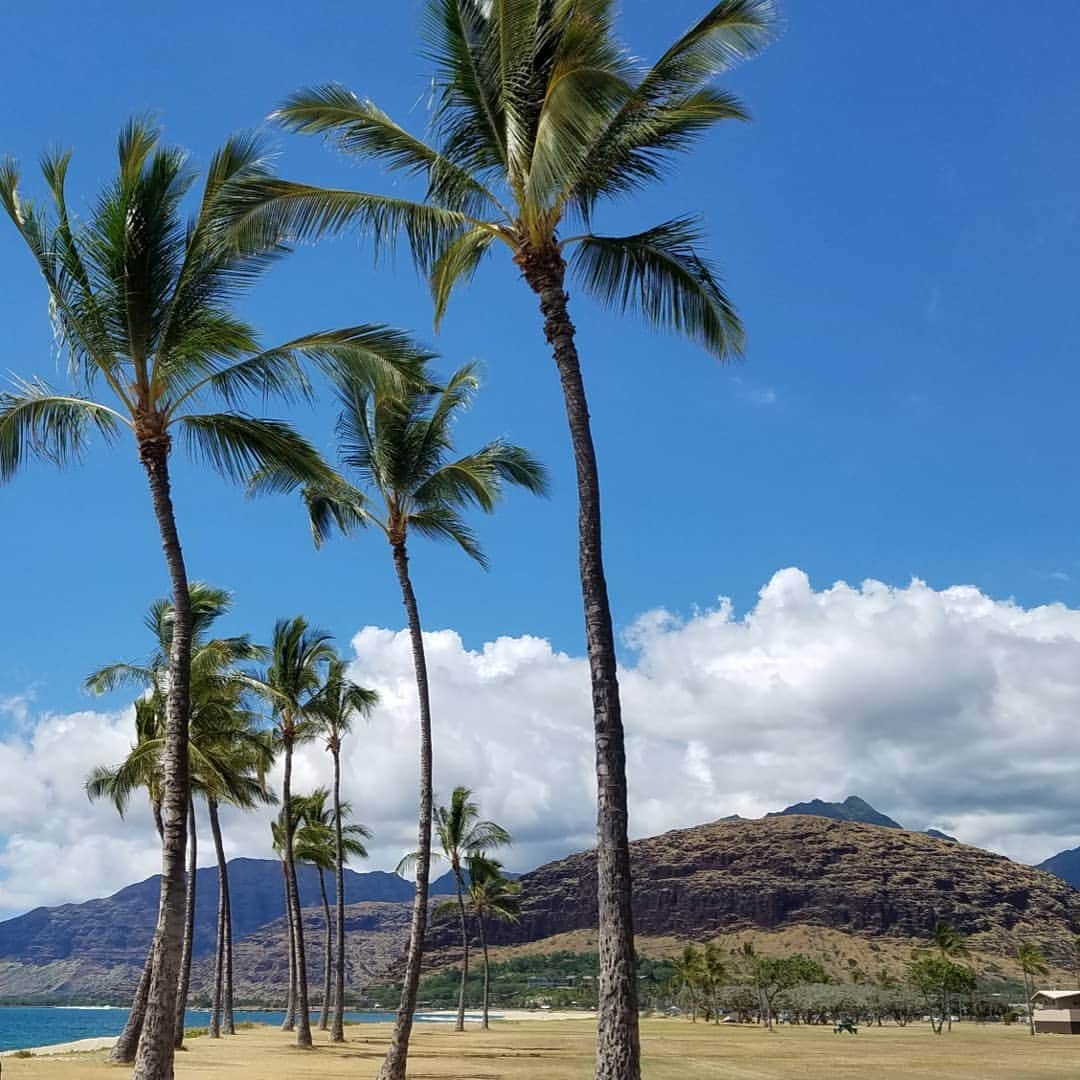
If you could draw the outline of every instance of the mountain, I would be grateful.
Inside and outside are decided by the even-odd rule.
[[[780,811],[767,814],[766,817],[789,815],[809,815],[844,821],[849,821],[882,826],[888,828],[899,829],[903,827],[894,820],[881,813],[860,797],[850,794],[842,803],[829,803],[817,798],[810,801],[791,805]]]
[[[1016,934],[1037,943],[1058,964],[1080,926],[1080,893],[1054,875],[963,844],[888,825],[868,824],[815,814],[782,813],[755,820],[724,820],[633,842],[634,914],[642,952],[670,951],[684,941],[745,934],[788,935],[789,947],[818,952],[843,974],[853,963],[873,971],[888,961],[901,971],[913,946],[924,945],[939,918],[952,922],[990,962],[1013,954]],[[34,911],[0,924],[0,999],[125,1001],[136,983],[156,914],[158,881],[152,877],[104,899]],[[519,924],[493,923],[488,934],[497,947],[526,947],[533,952],[596,948],[595,851],[577,853],[522,875],[522,917]],[[242,859],[230,863],[235,908],[237,993],[239,1000],[280,1002],[287,976],[281,871],[277,861]],[[412,886],[390,874],[346,872],[349,984],[354,990],[397,971],[407,943]],[[216,905],[216,871],[199,871],[193,994],[205,994],[211,975],[211,931]],[[314,871],[300,871],[313,985],[318,986],[324,928]],[[455,918],[434,917],[431,923],[432,964],[457,962],[458,930]],[[446,874],[436,884],[433,906],[454,887]],[[865,815],[866,809],[848,799],[839,806]]]
[[[1080,927],[1080,893],[1054,876],[980,849],[891,826],[882,827],[812,815],[779,814],[756,820],[718,822],[632,842],[634,924],[639,935],[703,941],[720,934],[816,927],[872,939],[895,938],[926,941],[938,919],[949,920],[980,949],[999,954],[1009,953],[1014,932],[1042,945],[1049,956],[1058,956]],[[595,852],[583,852],[522,875],[522,916],[519,924],[494,923],[488,936],[497,945],[523,944],[596,927]],[[454,939],[453,923],[439,918],[431,932],[435,945],[450,947]]]
[[[74,958],[106,963],[142,963],[157,917],[161,877],[157,875],[118,891],[110,897],[52,908],[40,908],[0,923],[0,961],[9,959],[41,964]],[[281,864],[275,860],[240,858],[229,862],[234,934],[236,941],[284,916],[285,908]],[[380,871],[360,873],[345,868],[345,904],[411,902],[414,886],[396,875]],[[197,870],[194,957],[212,954],[215,942],[218,892],[216,868],[208,867]],[[297,876],[302,907],[322,906],[317,871],[312,866],[297,864]],[[447,873],[434,882],[430,892],[435,897],[454,893],[453,875]]]
[[[1038,864],[1036,868],[1057,876],[1074,887],[1080,889],[1080,847],[1060,852]]]

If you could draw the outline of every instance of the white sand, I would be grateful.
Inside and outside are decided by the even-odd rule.
[[[28,1054],[36,1056],[97,1051],[111,1048],[116,1041],[117,1036],[108,1036],[82,1039],[69,1042],[0,1052],[0,1058]]]

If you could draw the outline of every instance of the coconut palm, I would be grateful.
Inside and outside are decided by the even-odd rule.
[[[306,487],[304,495],[316,545],[321,545],[335,527],[346,533],[370,525],[382,532],[389,544],[407,616],[417,689],[420,722],[419,817],[415,867],[416,886],[402,994],[388,1054],[379,1075],[384,1080],[401,1080],[404,1075],[418,987],[427,914],[433,808],[431,712],[421,619],[409,569],[408,541],[412,533],[455,543],[470,557],[486,566],[484,553],[462,514],[473,507],[492,513],[505,485],[514,484],[540,494],[546,490],[546,475],[542,466],[524,449],[497,439],[468,454],[453,460],[452,422],[466,409],[479,386],[472,364],[456,371],[442,390],[413,384],[400,393],[357,379],[340,380],[337,390],[341,409],[337,425],[338,449],[342,464],[356,474],[362,489],[342,478]],[[255,489],[278,490],[289,487],[293,478],[266,472],[256,479]]]
[[[405,231],[418,266],[429,277],[438,321],[455,286],[468,279],[491,249],[504,245],[525,282],[536,296],[564,394],[578,480],[581,578],[593,694],[597,760],[600,988],[598,1077],[634,1080],[639,1074],[624,750],[614,642],[602,557],[598,468],[566,287],[567,275],[602,304],[695,340],[721,360],[742,349],[743,336],[739,318],[702,250],[700,225],[693,217],[679,216],[629,235],[609,236],[592,231],[597,208],[667,176],[667,163],[720,121],[747,117],[738,99],[713,87],[713,78],[765,45],[775,18],[773,0],[721,0],[650,66],[635,62],[615,37],[613,0],[495,3],[484,0],[426,0],[427,54],[435,62],[433,140],[413,135],[374,104],[335,84],[302,90],[288,98],[274,115],[292,131],[328,135],[340,148],[419,178],[427,186],[423,202],[380,193],[331,190],[279,180],[256,183],[261,204],[239,206],[233,220],[241,229],[285,225],[304,238],[357,225],[382,242]]]
[[[338,657],[328,662],[326,680],[312,706],[325,738],[326,748],[333,760],[333,817],[335,836],[335,913],[335,988],[331,1028],[331,1042],[344,1042],[344,875],[345,851],[340,792],[340,760],[342,740],[349,732],[355,716],[367,716],[378,702],[378,692],[360,686],[348,679],[346,663]]]
[[[520,896],[522,889],[520,883],[508,879],[503,875],[501,862],[479,854],[470,854],[467,864],[469,904],[477,920],[483,958],[482,1029],[489,1030],[490,971],[486,925],[488,919],[516,922],[520,919]]]
[[[326,805],[331,793],[321,786],[307,796],[294,798],[294,811],[300,824],[295,835],[295,853],[297,861],[317,867],[325,921],[323,1000],[319,1023],[319,1030],[328,1030],[334,952],[331,918],[325,880],[325,873],[336,871],[344,860],[368,857],[364,842],[373,835],[366,826],[358,823],[344,825],[342,820],[351,816],[351,804],[339,801],[336,811]],[[343,926],[339,926],[337,942],[339,954],[343,956]],[[343,998],[343,988],[337,1000]]]
[[[159,748],[164,726],[163,704],[158,696],[138,698],[134,704],[136,732],[136,742],[123,762],[116,767],[99,766],[92,770],[85,784],[89,799],[109,798],[123,819],[131,797],[139,789],[146,788],[156,831],[160,841],[164,836],[161,808],[161,766]],[[148,951],[125,1027],[108,1055],[110,1061],[131,1063],[134,1059],[143,1022],[153,967],[153,948]]]
[[[79,457],[95,432],[109,442],[130,430],[144,469],[166,559],[176,616],[169,663],[162,776],[162,869],[160,902],[147,1013],[133,1076],[140,1080],[172,1073],[174,1016],[183,933],[185,832],[189,798],[186,751],[192,626],[185,567],[170,486],[169,456],[175,436],[225,476],[248,476],[254,468],[273,467],[310,480],[322,475],[322,463],[313,448],[286,423],[256,418],[236,410],[251,392],[286,396],[307,391],[301,360],[350,364],[383,378],[411,377],[412,356],[403,336],[372,326],[309,334],[272,349],[261,349],[254,329],[231,314],[230,303],[286,250],[273,226],[249,230],[244,238],[224,240],[222,210],[245,199],[237,183],[269,176],[260,145],[252,136],[233,136],[211,159],[193,218],[181,209],[196,179],[183,151],[159,145],[159,131],[149,122],[133,119],[120,131],[117,178],[104,188],[83,224],[69,215],[65,192],[70,153],[47,153],[41,165],[52,203],[29,201],[19,192],[19,171],[12,159],[0,162],[0,201],[32,255],[48,289],[54,333],[68,357],[69,388],[58,392],[40,378],[16,379],[11,390],[0,394],[0,481],[8,481],[29,455],[64,465]],[[202,405],[216,397],[229,411],[205,412]]]
[[[472,799],[472,790],[462,786],[454,788],[449,806],[435,808],[435,830],[444,856],[450,864],[455,882],[463,952],[456,1031],[464,1031],[465,996],[469,961],[469,939],[464,895],[466,888],[466,863],[472,856],[481,856],[511,842],[510,834],[494,822],[481,820],[478,806]]]
[[[297,979],[295,957],[295,927],[293,909],[290,898],[288,869],[285,855],[286,833],[284,809],[270,825],[273,850],[281,863],[284,897],[284,903],[287,938],[287,999],[282,1027],[282,1031],[295,1031],[296,1020]]]
[[[944,920],[937,920],[932,935],[933,946],[938,952],[942,960],[952,963],[967,956],[969,952],[965,937],[951,924]],[[951,1033],[952,1015],[952,987],[946,980],[944,996],[944,1021]]]
[[[291,782],[294,747],[315,738],[319,731],[317,719],[311,710],[323,681],[325,666],[336,657],[329,635],[310,626],[305,618],[298,616],[276,622],[270,652],[271,662],[265,676],[253,682],[272,705],[275,739],[283,754],[282,811],[281,821],[284,832],[280,839],[285,869],[287,908],[292,924],[292,946],[296,988],[295,998],[297,1046],[308,1049],[312,1046],[303,925],[295,869],[293,839],[299,821],[292,807]]]
[[[1036,1033],[1034,1024],[1032,999],[1034,995],[1034,981],[1036,976],[1046,975],[1049,971],[1049,967],[1042,952],[1037,945],[1029,942],[1022,942],[1017,945],[1017,958],[1021,968],[1024,983],[1030,1034],[1034,1037]]]
[[[270,761],[260,755],[268,748],[264,737],[254,730],[251,713],[242,718],[241,701],[247,681],[234,665],[261,658],[263,651],[245,636],[213,639],[207,636],[214,622],[229,610],[232,600],[226,591],[196,581],[188,586],[192,626],[192,647],[189,682],[189,727],[187,749],[190,784],[187,837],[187,880],[183,940],[174,1019],[174,1040],[176,1049],[183,1044],[187,992],[190,979],[194,925],[197,849],[194,796],[197,792],[210,800],[227,798],[244,807],[269,799],[261,782],[231,771],[229,743],[249,759],[249,767],[265,771]],[[86,689],[97,695],[129,685],[141,686],[155,712],[163,718],[167,694],[170,653],[176,613],[170,600],[162,597],[153,603],[143,621],[155,639],[155,649],[144,664],[114,663],[92,673],[85,681]],[[141,980],[124,1032],[112,1051],[113,1060],[132,1061],[145,1017],[147,984]],[[165,749],[164,720],[141,733],[137,749],[145,768],[160,772]],[[109,770],[95,770],[91,783],[109,774]]]
[[[235,1033],[233,1010],[233,943],[228,872],[220,823],[220,806],[224,803],[240,809],[249,809],[276,802],[276,797],[266,788],[266,775],[273,762],[274,752],[268,733],[260,729],[258,717],[242,705],[240,687],[234,687],[222,697],[220,717],[203,716],[200,725],[194,722],[191,741],[193,778],[206,798],[218,869],[219,897],[213,990],[209,1033],[211,1037]]]

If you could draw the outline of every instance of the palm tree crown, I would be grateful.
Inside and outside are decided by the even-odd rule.
[[[602,236],[590,230],[597,205],[664,178],[671,155],[686,150],[715,123],[748,116],[737,98],[712,86],[714,78],[767,43],[776,17],[772,0],[722,0],[648,67],[636,62],[615,37],[612,1],[494,4],[478,0],[429,0],[424,24],[428,57],[434,62],[435,107],[431,143],[409,132],[374,104],[335,84],[302,89],[288,98],[273,115],[291,130],[330,136],[343,151],[374,158],[392,170],[419,176],[426,186],[423,202],[365,192],[329,190],[272,178],[257,178],[231,213],[242,234],[270,226],[308,237],[358,224],[382,242],[405,230],[416,261],[429,276],[439,319],[456,284],[470,277],[496,240],[506,246],[529,278],[533,259],[553,254],[567,258],[582,288],[606,305],[637,312],[652,324],[685,334],[719,357],[741,349],[743,330],[716,274],[700,250],[701,228],[693,217],[677,217],[632,235]],[[583,228],[572,236],[560,235],[567,220]]]
[[[339,477],[306,486],[304,493],[315,543],[320,546],[335,527],[346,533],[371,524],[383,532],[392,545],[404,544],[412,530],[435,539],[451,540],[482,565],[487,562],[474,532],[465,521],[462,513],[472,506],[491,513],[507,482],[541,494],[547,491],[546,471],[525,449],[497,439],[471,453],[451,459],[453,422],[468,406],[480,385],[473,364],[458,369],[442,389],[414,384],[403,392],[374,388],[356,379],[338,385],[340,411],[337,428],[340,461],[360,480],[359,488]],[[255,484],[271,490],[292,486],[293,476],[264,472]]]

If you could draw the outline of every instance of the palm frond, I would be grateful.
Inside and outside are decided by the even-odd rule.
[[[330,469],[310,443],[284,422],[231,413],[180,416],[177,420],[186,436],[189,449],[226,477],[242,483],[257,475],[290,476],[298,485],[319,483],[330,475]]]
[[[26,380],[14,378],[14,392],[0,392],[0,483],[11,479],[28,453],[61,466],[79,458],[88,445],[90,434],[95,430],[108,441],[114,439],[128,422],[123,416],[106,406],[82,397],[58,395],[41,379]]]
[[[440,206],[473,215],[496,211],[508,216],[496,197],[468,171],[399,125],[373,103],[360,98],[338,83],[302,89],[289,96],[271,116],[292,131],[307,134],[333,135],[335,144],[343,151],[375,158],[394,170],[424,177],[428,184],[426,199]]]
[[[694,218],[678,218],[635,235],[620,237],[586,236],[576,239],[571,266],[586,289],[600,302],[621,312],[636,311],[655,327],[674,330],[699,343],[720,359],[742,351],[743,333],[740,320],[714,272],[697,248],[702,236]]]
[[[430,278],[430,286],[434,303],[434,320],[436,328],[441,324],[452,291],[461,282],[470,280],[498,234],[494,229],[482,226],[475,226],[463,232],[445,246],[432,267]]]
[[[482,567],[488,569],[488,560],[475,533],[460,516],[444,508],[436,507],[429,507],[411,512],[408,522],[410,527],[430,539],[455,542],[465,553]]]
[[[239,244],[250,243],[252,229],[259,233],[269,228],[296,241],[310,241],[354,227],[361,228],[372,238],[377,253],[391,249],[401,231],[406,235],[415,261],[427,271],[447,244],[463,229],[474,223],[470,217],[458,211],[429,205],[422,202],[376,194],[318,187],[276,178],[255,179],[235,186],[240,195],[222,199],[233,204],[224,216],[231,234]]]

